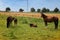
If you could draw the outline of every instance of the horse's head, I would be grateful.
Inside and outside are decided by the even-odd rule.
[[[41,17],[43,17],[43,14],[41,12]]]
[[[41,17],[45,16],[44,15],[42,11],[41,13]]]
[[[43,13],[41,13],[41,17],[46,18],[47,16]]]

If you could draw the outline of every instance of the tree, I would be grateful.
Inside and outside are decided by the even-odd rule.
[[[44,8],[43,7],[42,12],[46,12],[46,8]]]
[[[37,12],[40,12],[42,10],[38,9],[37,8]]]
[[[23,12],[24,11],[21,7],[21,9],[19,9],[19,12]]]
[[[55,7],[54,12],[59,12],[59,10],[60,9],[56,8]]]
[[[46,9],[46,12],[50,12],[50,10],[48,9]]]
[[[6,12],[12,11],[11,10],[8,6],[6,9]]]
[[[35,12],[35,9],[33,8],[31,8],[31,12]]]

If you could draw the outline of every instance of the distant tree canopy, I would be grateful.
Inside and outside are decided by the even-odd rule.
[[[31,8],[31,12],[35,12],[35,9],[33,8]]]
[[[43,7],[42,12],[46,12],[46,8],[44,8]]]
[[[6,12],[12,11],[11,10],[8,6],[6,9]]]
[[[43,8],[42,11],[43,12],[50,12],[50,9]]]
[[[50,9],[46,9],[46,12],[50,12]]]
[[[59,10],[60,9],[56,8],[55,7],[54,12],[59,12]]]
[[[30,10],[30,12],[60,12],[60,11],[57,7],[53,10],[50,10],[50,9],[43,7],[45,8],[39,9],[39,7],[36,11],[35,8],[32,7]],[[8,12],[12,11],[11,10],[10,7],[6,7],[5,11]],[[25,10],[21,8],[20,7],[19,12],[23,12]],[[0,12],[2,12],[1,10]]]
[[[41,12],[41,10],[39,9],[37,9],[37,12]]]
[[[23,12],[24,11],[21,7],[21,9],[19,9],[19,12]]]

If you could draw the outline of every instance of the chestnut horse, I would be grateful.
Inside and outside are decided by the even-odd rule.
[[[15,25],[16,23],[17,25],[17,19],[11,16],[7,17],[7,28],[9,28],[9,27],[13,20]]]
[[[52,23],[50,22],[54,22],[55,26],[55,29],[58,29],[58,17],[53,16],[53,17],[46,16],[44,13],[41,13],[41,17],[42,17],[45,23],[45,26],[47,26],[47,22]]]

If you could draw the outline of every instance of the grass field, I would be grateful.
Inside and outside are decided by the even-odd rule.
[[[54,28],[54,24],[52,23],[48,23],[47,29],[46,26],[45,27],[44,23],[42,18],[33,18],[27,17],[15,16],[18,20],[18,22],[17,27],[15,24],[15,27],[13,22],[10,26],[10,28],[7,28],[6,25],[6,20],[8,16],[7,14],[5,15],[1,15],[0,13],[0,40],[60,40],[60,20],[59,22],[59,26],[58,30],[55,30]],[[33,28],[32,26],[32,29],[29,25],[30,23],[34,23],[38,25],[38,27],[37,28]]]

